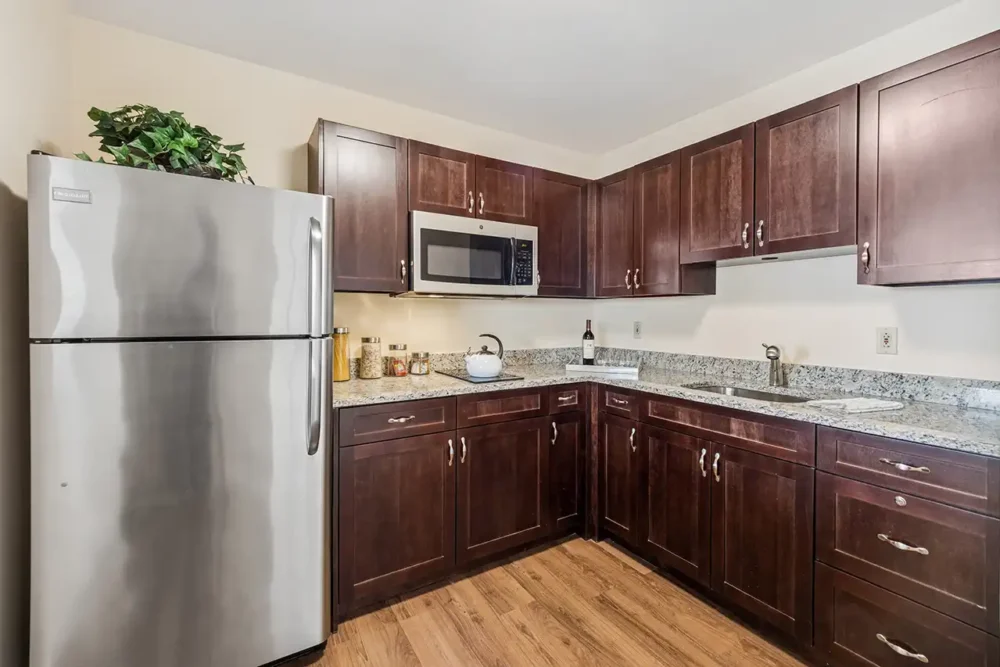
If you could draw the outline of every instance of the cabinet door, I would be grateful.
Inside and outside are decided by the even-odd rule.
[[[407,286],[405,269],[408,252],[407,196],[407,140],[327,121],[320,120],[309,143],[309,183],[311,192],[334,197],[334,253],[333,278],[335,291],[374,292],[403,292]]]
[[[533,193],[534,205],[532,222],[538,227],[539,296],[586,296],[586,218],[587,214],[586,197],[587,180],[536,169],[533,176]]]
[[[599,460],[600,529],[620,539],[627,545],[635,546],[638,542],[637,528],[638,512],[639,469],[641,460],[637,453],[638,447],[637,423],[601,412],[599,419]]]
[[[814,471],[810,468],[730,447],[716,445],[711,474],[715,480],[712,493],[712,586],[723,596],[783,631],[806,643],[812,641],[812,603]]]
[[[632,295],[632,276],[635,266],[633,260],[634,240],[633,231],[633,200],[634,180],[630,169],[605,178],[598,181],[598,209],[596,263],[596,295],[601,297]]]
[[[861,283],[883,285],[1000,279],[1000,127],[1000,32],[996,32],[862,83],[860,96],[858,277]]]
[[[640,429],[639,453],[642,458],[642,474],[639,513],[640,553],[663,567],[673,568],[692,578],[709,585],[711,532],[711,480],[709,472],[713,444],[693,437],[643,425]]]
[[[857,151],[858,87],[854,85],[842,90],[769,117],[756,123],[756,190],[755,201],[756,223],[754,230],[753,245],[758,255],[851,245],[856,241],[857,215]]]
[[[586,430],[585,425],[585,413],[579,411],[552,415],[550,419],[550,433],[551,443],[549,460],[551,500],[550,504],[551,530],[557,533],[570,532],[582,526],[584,513],[584,477],[585,465],[584,446]]]
[[[634,167],[635,190],[634,197],[634,272],[632,277],[635,295],[664,295],[679,293],[680,165],[680,152],[675,152]]]
[[[409,150],[409,210],[418,210],[470,217],[475,217],[476,167],[474,155],[437,146],[410,141]]]
[[[714,261],[752,255],[753,194],[754,125],[750,124],[743,127],[704,141],[682,150],[681,167],[680,262],[684,264]]]
[[[549,508],[549,418],[542,417],[459,430],[457,530],[457,559],[460,565],[479,560],[534,541],[544,536]]]
[[[533,179],[531,167],[480,156],[476,156],[476,182],[477,188],[476,211],[477,217],[492,220],[521,224],[531,224]]]
[[[458,458],[455,448],[455,433],[451,432],[355,446],[340,450],[339,569],[339,604],[342,612],[348,612],[444,577],[453,569],[455,556],[455,489]]]

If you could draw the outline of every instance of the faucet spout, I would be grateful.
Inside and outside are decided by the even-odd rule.
[[[785,379],[783,369],[780,358],[780,349],[773,345],[763,344],[763,347],[766,348],[765,355],[770,362],[769,373],[769,385],[773,387],[785,387]]]

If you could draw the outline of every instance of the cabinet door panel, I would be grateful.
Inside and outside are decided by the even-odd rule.
[[[585,465],[584,446],[586,430],[585,423],[585,414],[580,412],[553,415],[550,419],[551,453],[549,458],[551,493],[552,497],[550,505],[552,520],[552,530],[558,533],[571,531],[582,525],[584,512],[584,475]]]
[[[455,556],[455,490],[457,457],[451,457],[449,443],[454,446],[454,432],[356,446],[340,450],[339,573],[339,604],[341,612],[348,612],[444,577],[453,569]]]
[[[587,180],[535,169],[533,181],[534,212],[532,221],[538,228],[539,296],[586,296],[586,253]]]
[[[1000,36],[1000,31],[861,83],[859,190],[859,254],[869,243],[869,270],[859,261],[859,282],[871,284],[899,284],[1000,279],[1000,168]]]
[[[753,222],[753,193],[754,125],[750,124],[743,127],[704,141],[682,150],[681,167],[680,262],[684,264],[713,261],[753,255],[753,248],[749,243]],[[747,230],[747,242],[743,241],[743,230]]]
[[[549,419],[543,417],[460,430],[458,448],[457,559],[460,565],[472,562],[539,539],[545,534],[549,507]]]
[[[599,419],[600,528],[623,541],[627,545],[635,546],[638,541],[637,530],[638,512],[639,468],[637,423],[601,412]]]
[[[857,149],[858,89],[856,85],[780,113],[758,122],[756,128],[756,180],[754,246],[757,255],[850,245],[855,244],[857,223]]]
[[[410,141],[409,154],[409,210],[420,210],[469,217],[475,217],[476,168],[474,155],[437,146]]]
[[[628,296],[632,294],[631,279],[635,266],[633,260],[634,240],[633,231],[633,179],[630,170],[601,179],[598,183],[598,227],[596,257],[596,295],[600,297]]]
[[[635,167],[634,250],[635,271],[633,275],[634,291],[635,295],[666,295],[679,293],[679,279],[680,152],[675,152]]]
[[[532,171],[530,167],[479,156],[476,156],[476,180],[477,188],[476,217],[519,224],[530,224],[532,209]]]
[[[708,584],[710,580],[711,481],[709,470],[712,444],[689,436],[642,425],[639,452],[643,459],[639,513],[640,519],[640,553],[663,567],[673,568],[692,578]]]
[[[712,460],[719,456],[718,478],[713,487],[712,586],[728,599],[760,617],[779,629],[807,643],[812,641],[812,601],[814,474],[812,469],[727,446],[717,446]]]

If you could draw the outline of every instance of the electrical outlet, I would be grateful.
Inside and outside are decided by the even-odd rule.
[[[642,325],[641,321],[635,321],[633,325],[633,335],[634,339],[642,339]]]
[[[893,355],[897,354],[897,327],[880,327],[876,329],[877,334],[876,349],[876,354]]]

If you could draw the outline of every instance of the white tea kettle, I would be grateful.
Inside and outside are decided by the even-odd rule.
[[[502,371],[503,364],[502,359],[504,351],[503,345],[499,338],[491,334],[481,334],[480,337],[488,337],[493,339],[498,343],[499,349],[498,353],[490,352],[485,344],[479,351],[473,352],[469,349],[465,360],[467,373],[473,377],[482,378],[497,377]]]

